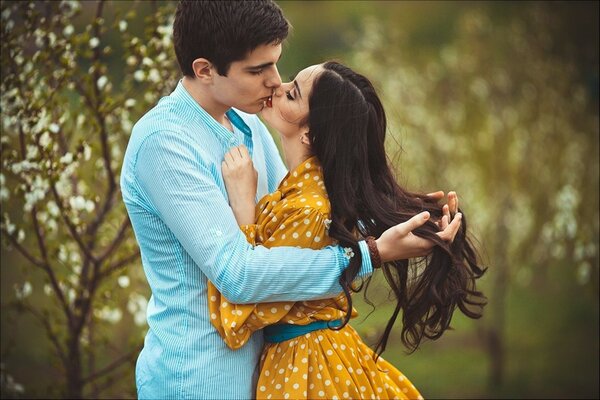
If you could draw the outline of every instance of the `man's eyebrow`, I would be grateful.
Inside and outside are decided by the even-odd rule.
[[[247,70],[251,70],[262,69],[275,64],[274,62],[269,62],[265,63],[253,66],[248,66],[243,69]]]
[[[296,89],[301,99],[302,97],[302,95],[298,84],[296,80],[293,81],[293,82]]]
[[[243,69],[247,70],[253,70],[265,68],[267,67],[275,64],[275,62],[268,62],[254,66],[248,66]],[[278,59],[277,62],[281,59],[282,55],[283,54],[280,54]]]

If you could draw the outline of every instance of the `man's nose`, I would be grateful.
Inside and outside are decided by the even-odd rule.
[[[277,67],[275,66],[272,73],[271,74],[270,73],[266,82],[266,86],[273,89],[279,88],[281,86],[282,82],[281,78],[278,71]]]

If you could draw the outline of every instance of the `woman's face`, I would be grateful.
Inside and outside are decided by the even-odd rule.
[[[308,126],[302,125],[307,118],[309,110],[308,100],[312,91],[313,83],[316,78],[323,70],[322,66],[318,64],[306,68],[299,72],[293,81],[288,83],[283,83],[273,94],[272,99],[266,102],[266,107],[262,110],[260,114],[263,118],[272,128],[276,130],[285,138],[292,138],[299,137],[308,130]]]

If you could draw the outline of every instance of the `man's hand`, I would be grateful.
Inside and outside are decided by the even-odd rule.
[[[242,145],[240,146],[231,148],[225,155],[222,164],[222,173],[229,199],[229,202],[239,225],[252,224],[255,222],[255,202],[257,187],[258,174],[253,165],[252,160],[246,147]]]
[[[413,234],[412,231],[425,223],[430,217],[429,212],[423,212],[413,217],[407,221],[390,228],[384,232],[376,241],[381,260],[383,262],[425,256],[429,254],[434,246],[434,243],[426,239],[421,238]],[[462,214],[458,212],[458,197],[455,192],[448,192],[448,203],[444,205],[442,209],[443,215],[441,219],[436,222],[441,230],[437,234],[441,239],[447,242],[453,241],[460,227],[462,218]],[[444,197],[444,192],[440,191],[428,194],[432,198],[439,200]]]

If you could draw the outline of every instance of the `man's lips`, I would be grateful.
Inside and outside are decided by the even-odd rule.
[[[272,96],[269,96],[265,102],[266,106],[270,108],[272,107]]]

